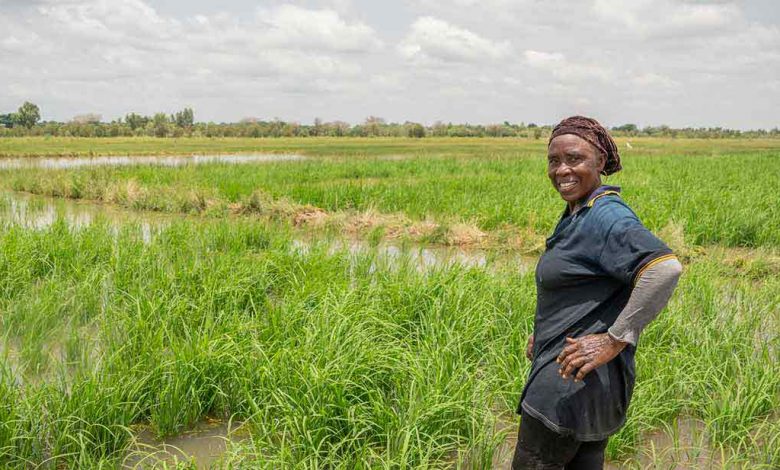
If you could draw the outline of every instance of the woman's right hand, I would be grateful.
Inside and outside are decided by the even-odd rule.
[[[531,362],[533,359],[534,334],[531,334],[528,339],[527,345],[525,353],[526,357]]]

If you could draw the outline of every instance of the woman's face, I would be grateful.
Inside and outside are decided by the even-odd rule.
[[[548,175],[554,187],[565,201],[573,204],[586,198],[590,193],[601,185],[600,174],[606,163],[604,156],[590,143],[578,136],[571,134],[564,134],[554,138],[551,142],[548,151]]]

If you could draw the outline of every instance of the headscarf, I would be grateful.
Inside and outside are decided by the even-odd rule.
[[[562,120],[553,130],[548,143],[548,148],[553,138],[560,135],[569,134],[576,135],[587,141],[599,150],[606,157],[606,163],[603,172],[606,176],[617,172],[622,169],[619,153],[616,144],[605,128],[596,120],[588,117],[580,116],[572,116]]]

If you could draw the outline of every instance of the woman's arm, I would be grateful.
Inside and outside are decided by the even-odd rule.
[[[635,345],[640,333],[649,322],[653,320],[666,305],[677,284],[683,268],[677,259],[669,259],[649,268],[643,272],[633,289],[625,308],[621,312],[607,333],[588,335],[581,338],[566,338],[567,344],[556,361],[561,365],[559,372],[564,379],[578,369],[574,381],[582,380],[586,374],[616,357],[629,343]]]
[[[627,304],[608,331],[612,338],[619,341],[636,345],[641,332],[658,314],[665,307],[675,288],[682,272],[682,266],[677,259],[669,259],[649,268],[641,275],[632,291]]]

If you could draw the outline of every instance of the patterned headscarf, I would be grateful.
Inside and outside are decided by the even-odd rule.
[[[619,153],[616,144],[605,128],[594,119],[582,116],[571,116],[561,121],[553,130],[548,143],[548,148],[553,138],[560,135],[569,134],[576,135],[587,141],[599,150],[606,158],[606,163],[603,172],[606,176],[617,172],[622,169]]]

